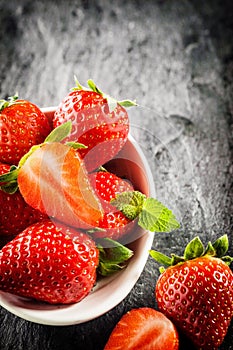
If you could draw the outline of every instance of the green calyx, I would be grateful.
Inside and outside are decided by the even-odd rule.
[[[163,265],[168,266],[174,266],[178,264],[184,263],[185,261],[192,260],[199,257],[208,256],[219,258],[224,261],[228,266],[233,262],[233,258],[229,256],[225,255],[227,253],[229,246],[228,236],[225,234],[216,240],[213,244],[210,241],[205,248],[201,240],[198,236],[191,240],[185,248],[183,256],[178,256],[174,254],[171,254],[171,258],[159,252],[154,250],[150,250],[149,252],[152,258]],[[161,273],[166,269],[162,266],[160,270]]]
[[[104,97],[107,101],[109,108],[110,112],[113,112],[117,106],[117,104],[121,105],[123,107],[128,108],[133,106],[137,106],[137,104],[135,101],[129,100],[124,100],[118,101],[110,96],[99,89],[92,79],[87,80],[88,88],[85,87],[80,84],[76,76],[74,77],[76,85],[72,90],[78,90],[93,91],[99,94]]]
[[[2,99],[0,101],[0,111],[1,111],[5,108],[15,104],[17,103],[18,95],[17,93],[13,96],[8,97],[8,100]]]
[[[12,194],[16,192],[18,188],[17,180],[18,174],[20,169],[26,161],[34,152],[36,150],[41,147],[47,143],[61,142],[71,133],[72,125],[71,120],[65,123],[52,130],[50,134],[46,138],[43,143],[36,145],[32,146],[28,152],[21,158],[17,166],[11,166],[10,171],[0,176],[0,185],[1,183],[0,190],[1,190],[7,193]],[[74,149],[86,148],[86,146],[80,143],[72,142],[66,142],[65,144]]]
[[[126,267],[127,262],[133,255],[133,251],[128,248],[120,243],[111,239],[107,238],[104,238],[97,246],[99,250],[99,264],[97,269],[98,273],[102,276],[109,276],[116,272],[121,270]]]
[[[127,218],[131,220],[138,219],[138,225],[147,230],[153,232],[169,232],[173,230],[178,229],[180,226],[173,213],[160,202],[153,198],[147,198],[145,195],[138,191],[130,191],[119,194],[118,193],[115,199],[111,200],[111,204],[121,211]]]

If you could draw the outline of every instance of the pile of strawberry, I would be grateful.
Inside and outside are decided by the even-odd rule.
[[[66,304],[79,302],[90,293],[97,281],[99,275],[107,276],[125,267],[134,253],[124,244],[138,238],[137,225],[149,231],[168,232],[178,228],[179,224],[171,211],[154,198],[148,198],[142,193],[128,180],[106,170],[108,162],[112,160],[124,146],[127,140],[129,131],[129,120],[126,108],[136,104],[130,100],[117,101],[104,93],[95,85],[93,81],[89,79],[87,89],[76,80],[76,85],[60,104],[50,120],[37,106],[28,101],[20,100],[15,95],[7,100],[0,100],[0,239],[5,242],[0,252],[0,290],[52,304]],[[173,323],[187,334],[199,349],[214,349],[222,342],[233,314],[232,272],[228,266],[232,260],[223,256],[226,251],[226,239],[220,239],[205,250],[197,239],[186,248],[184,256],[180,258],[175,255],[170,259],[157,252],[150,252],[158,261],[172,265],[178,263],[177,267],[170,267],[161,275],[156,288],[156,299],[161,312],[147,308],[132,310],[116,328],[107,343],[106,349],[179,349],[178,333]],[[213,315],[211,321],[208,320],[208,314]]]

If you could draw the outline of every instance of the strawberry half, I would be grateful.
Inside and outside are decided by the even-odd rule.
[[[93,287],[96,280],[96,270],[98,263],[98,251],[94,242],[90,237],[83,233],[68,227],[55,224],[49,220],[43,222],[37,223],[27,228],[10,242],[4,246],[0,252],[0,289],[14,294],[35,299],[53,304],[66,304],[78,302],[88,295]]]
[[[19,233],[27,227],[34,223],[42,220],[48,217],[44,214],[28,205],[23,198],[19,190],[12,194],[8,194],[0,189],[0,236],[2,235],[13,236]],[[10,171],[10,165],[6,164],[0,163],[0,175],[4,174]]]
[[[84,144],[87,148],[78,150],[80,156],[84,159],[87,169],[89,172],[99,167],[114,157],[124,145],[127,139],[129,130],[129,121],[127,112],[124,106],[131,106],[136,104],[131,101],[122,101],[118,102],[105,94],[97,88],[93,81],[89,80],[88,83],[91,90],[87,90],[76,81],[77,85],[63,100],[58,107],[54,115],[53,126],[56,127],[71,119],[72,123],[72,131],[70,135],[66,140],[78,142]]]
[[[179,340],[177,330],[170,320],[160,312],[148,307],[142,307],[144,308],[133,309],[124,315],[113,330],[107,343],[105,346],[104,350],[140,350],[138,349],[147,350],[178,350],[179,346]]]
[[[54,218],[71,226],[82,228],[90,228],[96,225],[96,223],[102,216],[102,208],[90,184],[84,164],[74,149],[66,145],[56,142],[43,144],[30,154],[18,171],[18,183],[19,189],[24,199],[29,205]]]
[[[104,212],[103,217],[96,222],[96,226],[104,230],[97,230],[92,233],[95,238],[100,238],[107,237],[116,240],[118,240],[131,231],[135,223],[135,222],[126,217],[123,213],[110,203],[111,200],[115,199],[117,194],[122,193],[126,191],[133,191],[134,189],[132,185],[127,181],[118,177],[116,175],[106,171],[100,171],[95,173],[91,173],[89,177],[91,184],[100,199],[102,207]]]
[[[4,163],[12,164],[16,165],[24,154],[28,152],[31,147],[44,141],[44,140],[51,130],[51,127],[47,118],[45,115],[37,106],[30,102],[25,100],[17,100],[17,96],[12,96],[8,101],[0,100],[0,161]]]
[[[228,237],[225,235],[216,240],[213,245],[209,242],[206,250],[198,237],[194,238],[185,249],[183,257],[179,257],[173,254],[171,258],[167,257],[160,253],[155,251],[150,252],[152,257],[163,264],[170,265],[165,271],[164,267],[160,276],[157,282],[155,291],[158,307],[161,311],[177,325],[193,342],[196,347],[200,350],[216,350],[221,344],[226,334],[233,315],[233,274],[229,266],[233,259],[228,256],[224,256],[228,249]]]

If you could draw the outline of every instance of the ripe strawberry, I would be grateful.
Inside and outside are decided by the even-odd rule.
[[[100,91],[90,79],[88,83],[91,90],[87,90],[77,82],[77,87],[72,90],[63,100],[58,107],[54,115],[53,123],[54,127],[58,126],[71,119],[73,125],[71,135],[65,140],[70,140],[84,144],[87,148],[78,150],[80,155],[84,160],[88,171],[91,171],[99,167],[114,157],[124,145],[127,139],[129,128],[129,121],[127,111],[123,106],[131,106],[136,104],[130,101],[123,101],[117,102]]]
[[[23,230],[30,225],[36,222],[46,218],[47,216],[39,211],[29,206],[24,200],[19,190],[12,194],[8,194],[0,189],[0,235],[14,236]],[[6,164],[0,163],[0,175],[4,174],[10,171],[10,165]]]
[[[124,315],[113,330],[107,343],[105,346],[104,350],[137,350],[141,349],[146,350],[178,350],[179,346],[179,340],[177,330],[170,320],[160,312],[148,307],[141,307],[143,308],[133,309]]]
[[[233,258],[222,256],[228,251],[228,239],[226,234],[217,240],[213,245],[209,242],[206,250],[198,237],[192,240],[185,249],[183,258],[175,255],[170,258],[163,255],[155,251],[151,251],[151,256],[160,262],[171,266],[164,270],[157,281],[155,293],[159,310],[172,320],[176,326],[180,328],[193,342],[198,349],[213,350],[217,349],[222,343],[233,315],[233,273],[228,265],[233,261]]]
[[[116,240],[118,240],[131,231],[135,223],[129,219],[119,210],[110,203],[111,200],[116,198],[116,194],[122,193],[126,191],[133,191],[134,189],[132,185],[127,181],[109,172],[103,171],[92,173],[89,176],[90,181],[92,186],[95,190],[100,199],[102,207],[104,211],[104,215],[96,222],[96,226],[105,230],[95,231],[93,233],[94,237],[97,238],[107,237]]]
[[[18,185],[21,193],[25,200],[29,205],[54,218],[71,226],[82,228],[90,228],[96,225],[96,223],[102,216],[102,208],[89,182],[88,175],[82,161],[74,149],[66,145],[56,142],[51,143],[45,143],[29,155],[26,160],[21,166],[18,171]]]
[[[49,220],[31,225],[17,236],[13,240],[3,247],[0,253],[0,290],[54,304],[62,303],[63,304],[75,303],[83,299],[91,290],[96,280],[96,268],[98,264],[98,251],[93,240],[85,234],[74,229],[55,224]]]
[[[51,130],[48,119],[37,106],[26,100],[17,100],[17,96],[15,96],[6,101],[4,100],[0,100],[0,161],[4,163],[12,164],[16,165],[24,154],[28,152],[32,145],[42,143]]]

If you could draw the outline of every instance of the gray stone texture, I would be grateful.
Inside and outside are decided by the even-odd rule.
[[[173,210],[182,223],[181,229],[170,234],[154,234],[154,248],[168,254],[172,252],[182,253],[184,245],[197,234],[207,243],[225,233],[229,235],[231,256],[233,255],[232,238],[233,214],[233,165],[232,161],[233,129],[233,7],[231,1],[152,0],[96,1],[80,0],[54,1],[0,0],[0,96],[6,97],[18,91],[20,96],[43,107],[57,105],[74,84],[73,77],[75,73],[83,84],[91,77],[105,91],[120,99],[127,98],[136,99],[141,107],[130,110],[131,132],[140,144],[149,161],[154,177],[157,197]],[[159,274],[158,265],[149,258],[141,277],[128,296],[115,308],[97,319],[81,325],[57,327],[34,324],[19,318],[0,307],[0,350],[102,350],[113,327],[124,313],[134,307],[148,306],[155,307],[154,288]],[[232,325],[220,349],[233,350],[233,330]],[[192,349],[190,342],[182,337],[180,350]]]

